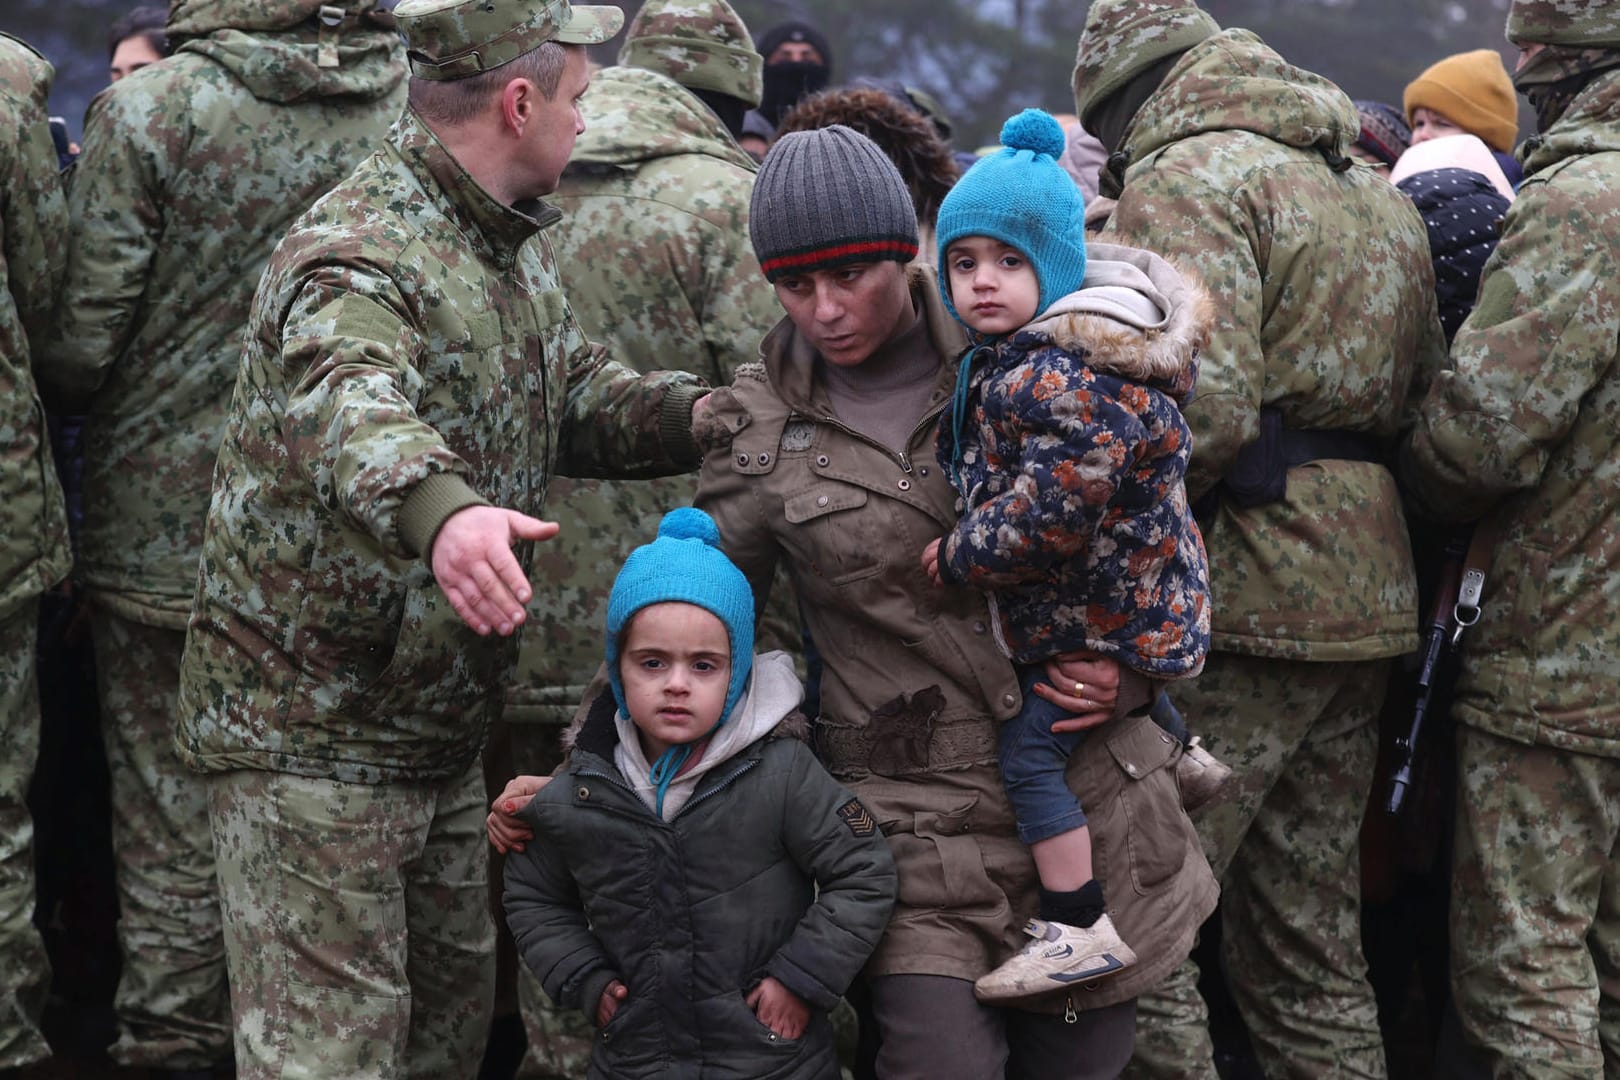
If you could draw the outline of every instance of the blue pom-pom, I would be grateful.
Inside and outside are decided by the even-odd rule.
[[[720,535],[717,525],[706,512],[692,507],[682,507],[668,512],[661,521],[658,534],[659,538],[684,539],[698,539],[710,546],[719,546]]]
[[[1050,114],[1038,109],[1025,109],[1005,122],[1001,132],[1001,144],[1014,151],[1027,150],[1057,158],[1064,153],[1066,146],[1066,137],[1061,126]]]

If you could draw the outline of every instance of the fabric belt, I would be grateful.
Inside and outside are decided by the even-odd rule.
[[[1195,515],[1207,519],[1223,496],[1241,507],[1249,508],[1280,501],[1286,497],[1287,473],[1290,468],[1321,460],[1345,460],[1384,464],[1387,458],[1379,440],[1365,433],[1342,430],[1287,429],[1283,427],[1281,411],[1265,407],[1260,413],[1260,435],[1256,440],[1244,446],[1222,481],[1194,505]]]

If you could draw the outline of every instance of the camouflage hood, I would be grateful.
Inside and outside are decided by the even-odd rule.
[[[196,52],[230,70],[258,99],[286,104],[313,98],[342,97],[368,101],[380,99],[394,89],[406,75],[403,50],[386,14],[373,13],[374,0],[336,0],[324,5],[317,0],[173,0],[167,29],[171,40],[179,42],[176,52]]]
[[[1318,147],[1330,155],[1344,157],[1360,135],[1359,115],[1349,98],[1330,81],[1287,63],[1249,30],[1227,30],[1192,47],[1170,71],[1160,88],[1147,99],[1127,130],[1123,146],[1133,164],[1171,143],[1207,132],[1246,130],[1294,148]]]
[[[1601,152],[1620,151],[1620,71],[1611,71],[1600,76],[1575,97],[1562,117],[1544,133],[1526,141],[1522,150],[1525,173],[1527,177],[1573,157]]]
[[[738,146],[716,114],[686,89],[663,75],[637,68],[613,67],[597,74],[581,104],[587,127],[576,143],[570,164],[633,166],[652,160],[686,154],[700,154],[726,161],[755,172],[758,164]]]

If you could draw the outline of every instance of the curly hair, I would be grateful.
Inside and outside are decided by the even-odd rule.
[[[776,135],[842,124],[870,138],[893,161],[910,191],[920,224],[933,225],[942,200],[962,174],[947,144],[940,138],[931,119],[880,88],[854,87],[820,92],[801,101],[782,120]]]

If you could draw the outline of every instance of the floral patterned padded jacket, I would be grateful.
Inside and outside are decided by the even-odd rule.
[[[1140,250],[1092,243],[1085,284],[1006,339],[965,352],[954,407],[941,424],[939,452],[964,503],[962,517],[940,547],[943,580],[989,592],[1001,645],[1014,662],[1033,663],[1070,650],[1092,649],[1157,680],[1190,677],[1201,671],[1209,643],[1210,597],[1206,554],[1183,484],[1192,440],[1178,405],[1189,397],[1197,378],[1199,349],[1209,338],[1214,306],[1202,287],[1155,254]]]

